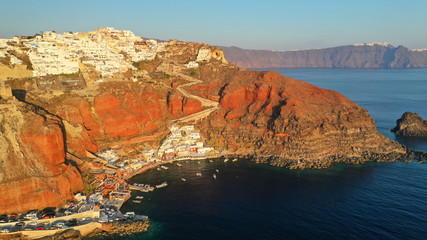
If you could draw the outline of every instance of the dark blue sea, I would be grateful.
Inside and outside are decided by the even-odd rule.
[[[221,158],[212,163],[208,161],[182,163],[182,167],[170,164],[170,170],[151,170],[132,179],[133,182],[155,184],[167,181],[170,186],[147,193],[132,192],[134,196],[143,194],[142,204],[137,204],[129,201],[122,207],[122,212],[131,211],[149,216],[152,224],[148,232],[131,235],[128,239],[264,239],[427,239],[427,164],[415,162],[409,163],[369,163],[362,165],[337,164],[327,169],[298,171],[256,164],[242,160],[225,163]],[[395,121],[406,111],[418,112],[422,117],[427,118],[427,69],[415,70],[342,70],[320,69],[273,69],[287,76],[306,81],[323,88],[336,90],[368,110],[376,122],[379,132],[412,148],[427,152],[427,139],[411,138],[398,139],[389,130],[395,126]],[[211,175],[218,170],[216,181]],[[199,171],[203,176],[196,176]],[[181,181],[182,176],[186,181]]]

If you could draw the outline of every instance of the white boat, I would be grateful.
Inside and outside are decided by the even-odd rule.
[[[228,162],[229,160],[227,157],[224,161],[224,162]]]
[[[141,203],[143,201],[137,200],[132,200],[133,203]]]
[[[143,199],[145,197],[141,196],[136,196],[135,199]]]
[[[196,176],[201,176],[203,175],[199,172],[200,173],[196,173]]]
[[[200,164],[200,161],[198,161],[198,164]]]
[[[147,184],[139,184],[135,183],[132,185],[128,187],[132,190],[138,190],[143,192],[147,192],[155,190],[153,189],[155,188]]]
[[[213,163],[213,160],[209,160],[210,163]]]
[[[220,170],[216,169],[216,172],[219,173],[219,171]]]
[[[231,161],[235,162],[239,159],[236,158]]]
[[[168,185],[166,181],[158,185],[156,185],[156,188],[160,188],[164,187]]]
[[[163,166],[162,164],[161,168],[166,170],[170,169],[166,166]]]
[[[181,180],[185,182],[187,180],[185,178],[181,178]]]
[[[162,170],[158,167],[157,166],[157,171],[161,171]]]
[[[178,163],[176,165],[180,167],[182,167],[182,164]]]
[[[216,179],[217,178],[215,172],[213,175],[213,179]]]
[[[186,163],[189,163],[187,160]]]

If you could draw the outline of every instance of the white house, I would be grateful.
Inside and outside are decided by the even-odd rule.
[[[194,61],[190,61],[189,63],[185,65],[187,69],[188,68],[195,68],[199,66],[199,64],[198,63]]]

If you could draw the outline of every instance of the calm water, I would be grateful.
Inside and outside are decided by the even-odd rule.
[[[136,195],[144,195],[141,205],[129,201],[121,208],[124,212],[132,210],[140,214],[150,215],[152,226],[148,233],[141,233],[130,236],[126,239],[306,239],[427,239],[427,164],[411,163],[370,163],[358,166],[339,164],[327,169],[298,171],[253,164],[243,160],[226,164],[220,159],[211,163],[207,161],[183,163],[183,168],[172,164],[167,171],[151,170],[133,179],[134,182],[156,184],[167,181],[170,186],[147,193],[132,192]],[[368,110],[375,120],[379,131],[392,139],[396,138],[389,130],[395,126],[395,121],[406,111],[418,112],[422,117],[427,118],[427,70],[347,70],[309,69],[278,69],[285,75],[307,81],[323,88],[337,90]],[[419,150],[427,151],[427,139],[399,139],[399,141]],[[220,171],[216,180],[211,177],[217,168]],[[198,172],[202,173],[202,177],[195,176]],[[186,182],[181,181],[182,177],[186,178]]]

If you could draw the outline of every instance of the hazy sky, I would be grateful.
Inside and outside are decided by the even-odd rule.
[[[386,41],[396,46],[403,45],[412,48],[427,48],[427,1],[423,0],[301,0],[261,0],[257,1],[209,0],[197,0],[193,1],[179,0],[135,1],[125,0],[116,1],[78,0],[67,1],[63,0],[1,0],[0,17],[0,38],[10,38],[15,35],[32,35],[41,31],[54,30],[58,32],[73,31],[87,32],[102,27],[111,26],[115,28],[132,30],[137,36],[156,38],[165,40],[174,39],[185,41],[203,42],[214,45],[229,46],[238,46],[243,48],[281,50],[329,47],[357,43]]]

